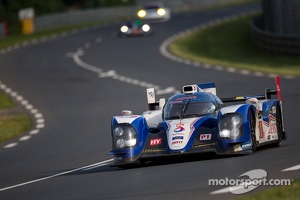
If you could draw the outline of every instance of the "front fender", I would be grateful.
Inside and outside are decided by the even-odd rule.
[[[114,140],[113,129],[116,125],[121,124],[129,124],[134,127],[137,133],[137,143],[135,146],[131,147],[127,147],[123,149],[117,149],[113,144],[112,146],[112,150],[109,154],[116,155],[121,155],[124,159],[128,159],[128,158],[132,159],[130,161],[136,160],[142,152],[149,133],[149,128],[146,120],[143,116],[139,115],[130,115],[128,116],[116,116],[112,118],[111,131],[112,141]]]

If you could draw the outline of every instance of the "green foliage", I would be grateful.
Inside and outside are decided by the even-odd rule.
[[[118,6],[131,5],[135,4],[135,0],[51,0],[47,1],[37,0],[0,0],[0,22],[5,20],[8,24],[9,30],[9,34],[12,35],[20,34],[21,30],[21,24],[18,17],[18,13],[20,9],[28,8],[30,7],[34,8],[35,16],[39,16],[51,13],[67,11],[69,9],[79,9],[99,7],[108,6]]]
[[[83,7],[85,8],[100,7],[104,7],[119,6],[134,5],[135,3],[135,1],[133,0],[90,0],[88,1],[83,1]]]
[[[300,181],[298,180],[294,182],[293,182],[291,186],[281,186],[270,189],[244,198],[240,198],[237,200],[298,200],[300,196]]]

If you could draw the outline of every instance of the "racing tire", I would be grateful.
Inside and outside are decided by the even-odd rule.
[[[255,116],[251,110],[250,115],[250,119],[249,123],[250,127],[250,138],[252,146],[252,154],[256,152],[257,143],[256,139],[255,128],[256,130]]]
[[[117,165],[118,168],[123,169],[127,169],[138,168],[144,166],[145,162],[141,160],[138,160],[134,163],[119,165]]]
[[[278,138],[277,142],[273,145],[276,147],[278,147],[282,144],[281,143],[283,136],[283,129],[282,118],[282,114],[281,109],[279,105],[277,105],[276,108],[276,123]]]

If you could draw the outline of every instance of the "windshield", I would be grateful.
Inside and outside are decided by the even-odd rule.
[[[207,115],[210,115],[214,113],[216,106],[211,102],[190,102],[188,99],[187,101],[181,102],[180,103],[174,102],[167,104],[164,109],[164,118],[165,120],[178,119],[186,118],[199,117]]]

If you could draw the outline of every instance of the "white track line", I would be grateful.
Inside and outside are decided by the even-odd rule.
[[[45,127],[45,121],[42,114],[31,104],[22,96],[8,87],[0,81],[0,88],[8,95],[12,98],[14,99],[21,105],[31,113],[33,119],[34,118],[35,119],[35,123],[36,125],[35,129],[31,130],[28,135],[24,135],[21,137],[20,137],[18,142],[16,142],[10,143],[4,146],[4,147],[2,148],[7,149],[17,146],[19,141],[20,142],[26,141],[30,139],[31,139],[32,135],[39,133],[39,130],[37,130]]]
[[[289,171],[293,171],[300,170],[300,164],[289,168],[287,168],[281,171],[284,171],[282,172]]]
[[[30,181],[18,184],[3,188],[0,188],[0,192],[11,189],[27,185],[34,183],[43,181],[49,179],[64,175],[72,173],[78,171],[82,170],[91,169],[101,166],[104,166],[110,164],[111,161],[113,161],[113,159],[108,159],[110,160],[107,160],[97,163],[82,167],[67,171],[60,173],[45,177],[38,179],[37,179]]]
[[[155,88],[156,91],[158,95],[166,94],[171,93],[176,93],[180,92],[174,89],[176,88],[172,87],[168,87],[164,89],[161,89],[160,86],[159,86],[132,78],[123,76],[118,74],[115,70],[109,70],[105,72],[99,67],[91,65],[85,62],[80,58],[84,54],[83,47],[82,49],[81,47],[77,49],[77,52],[73,53],[69,53],[68,52],[67,57],[72,57],[75,63],[79,66],[87,70],[98,74],[99,78],[112,78],[119,81],[124,82],[142,87],[148,88],[151,87]],[[86,44],[90,47],[90,43],[85,43],[84,46],[88,46]],[[99,38],[97,38],[97,43],[102,40]]]
[[[220,66],[203,63],[190,61],[183,58],[178,57],[172,54],[168,51],[168,46],[174,41],[179,38],[191,33],[195,31],[202,30],[219,24],[228,21],[233,20],[246,15],[257,13],[257,10],[250,10],[252,11],[244,12],[231,16],[227,16],[223,18],[216,19],[214,20],[201,25],[190,28],[176,34],[166,39],[160,46],[159,50],[162,55],[167,58],[176,62],[182,63],[196,67],[202,67],[208,69],[212,69],[220,71],[224,70],[231,73],[238,73],[244,75],[248,75],[246,76],[252,75],[260,77],[267,77],[272,78],[275,76],[272,74],[268,74],[260,72],[251,72],[247,70],[243,70],[236,69]],[[284,75],[281,77],[288,79],[292,79],[296,78],[296,76],[290,75]]]

